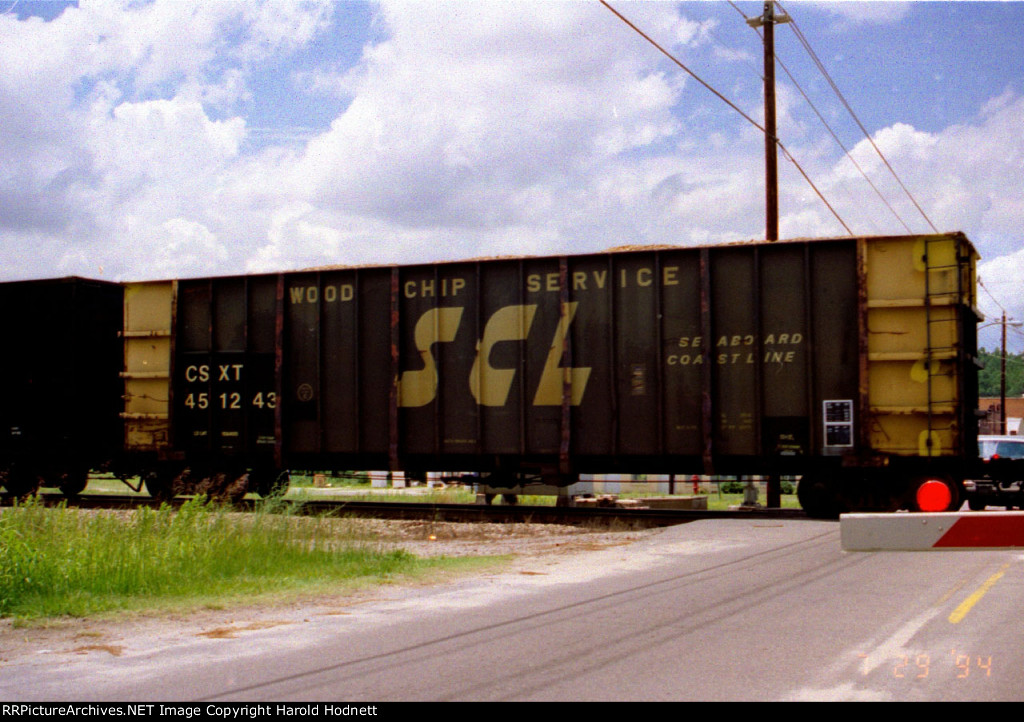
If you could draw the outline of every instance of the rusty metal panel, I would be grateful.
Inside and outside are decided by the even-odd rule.
[[[869,421],[856,415],[859,390],[858,276],[855,241],[814,244],[810,245],[810,297],[812,305],[811,337],[813,345],[811,384],[814,394],[811,409],[811,427],[812,449],[816,455],[845,455],[857,449],[857,434],[846,439],[844,421],[828,418],[849,403],[854,414],[853,429]]]
[[[355,270],[325,272],[320,275],[320,349],[322,374],[320,378],[320,406],[323,451],[327,453],[353,454],[359,452],[358,363],[358,351],[356,343],[358,323],[357,275]]]
[[[172,335],[175,283],[171,281],[125,284],[123,310],[123,344],[124,411],[124,444],[127,451],[164,452],[171,443],[170,425],[172,356]]]
[[[973,278],[976,255],[962,236],[944,235],[871,239],[866,250],[867,361],[870,388],[871,444],[878,451],[899,456],[939,457],[963,454],[976,431],[974,421],[964,414],[964,408],[975,404],[976,377],[968,362],[965,341],[974,342],[974,314],[970,307],[974,300]]]
[[[400,408],[400,437],[402,450],[407,455],[474,454],[478,449],[477,407],[471,395],[468,381],[473,364],[477,310],[475,266],[445,265],[404,267],[399,274],[399,355],[398,404]]]
[[[715,454],[719,456],[756,455],[759,447],[756,431],[758,401],[755,383],[755,366],[757,362],[757,305],[754,299],[754,256],[752,247],[713,249],[711,256],[711,302],[714,312],[712,335],[707,341],[711,346],[713,370],[713,441]]]
[[[319,274],[290,274],[285,279],[285,330],[283,342],[285,349],[285,363],[281,373],[284,377],[282,395],[284,433],[288,450],[294,453],[315,453],[321,450],[319,405],[321,384],[320,351],[321,330],[320,307],[322,291]]]
[[[449,264],[435,273],[440,287],[439,309],[448,314],[446,320],[455,324],[451,332],[452,343],[439,343],[436,349],[438,380],[435,408],[435,452],[450,457],[477,456],[481,451],[479,406],[472,395],[469,380],[473,372],[480,329],[477,264]],[[441,334],[450,333],[444,324],[438,329]]]
[[[619,419],[617,445],[621,453],[629,455],[652,455],[660,452],[660,434],[659,399],[662,392],[659,376],[659,319],[655,253],[632,253],[614,256],[612,283],[615,295],[615,305],[612,320],[615,336],[616,405]]]
[[[216,279],[213,283],[213,323],[211,328],[212,350],[208,360],[210,364],[210,411],[212,431],[210,443],[219,454],[235,456],[245,453],[246,416],[258,410],[247,392],[246,386],[251,369],[248,364],[246,343],[247,311],[245,278]]]
[[[275,452],[275,414],[279,403],[275,365],[275,338],[277,278],[273,276],[257,276],[248,279],[246,294],[246,306],[244,399],[247,409],[244,440],[246,452],[266,459]]]
[[[779,244],[760,248],[760,296],[758,300],[761,317],[757,348],[762,387],[762,453],[770,457],[805,457],[813,452],[810,436],[810,420],[814,403],[808,392],[808,378],[812,340],[808,320],[814,306],[808,290],[806,255],[810,252],[806,245]]]
[[[667,453],[698,458],[702,455],[702,394],[706,369],[705,352],[706,341],[702,329],[701,306],[701,274],[700,253],[696,250],[683,252],[665,252],[662,258],[662,296],[661,309],[663,329],[663,360],[665,391],[665,428]]]
[[[179,313],[176,340],[176,349],[180,352],[209,352],[211,348],[212,306],[210,281],[179,281],[177,296]]]
[[[282,278],[283,298],[280,362],[281,444],[287,455],[334,455],[333,460],[361,469],[372,460],[379,467],[389,445],[389,392],[393,384],[390,358],[390,269],[354,269],[348,270],[285,274]]]
[[[578,369],[577,379],[582,382],[586,373],[585,384],[577,406],[571,406],[571,453],[591,457],[614,456],[618,447],[618,420],[621,415],[616,412],[619,393],[618,384],[615,324],[616,313],[612,255],[569,257],[567,271],[571,302],[577,304],[570,328],[571,334],[572,365]]]
[[[389,430],[387,410],[389,406],[389,392],[395,381],[395,370],[389,362],[391,355],[391,315],[390,304],[391,274],[390,269],[364,269],[359,272],[357,295],[360,306],[358,314],[359,326],[357,339],[359,359],[359,426],[360,448],[362,453],[383,455],[388,452]]]
[[[474,337],[481,339],[468,380],[471,394],[479,415],[481,449],[485,454],[516,456],[525,451],[524,425],[527,406],[526,355],[536,310],[535,305],[525,303],[524,269],[521,261],[498,261],[479,264],[478,314],[474,318]]]
[[[278,401],[274,373],[274,346],[276,280],[268,276],[252,276],[178,281],[177,310],[177,343],[175,347],[173,423],[175,448],[195,457],[237,458],[269,457],[274,451],[274,416]]]
[[[179,281],[177,292],[177,328],[175,350],[176,355],[175,402],[174,418],[175,444],[179,450],[189,453],[209,454],[212,450],[211,365],[213,314],[211,280]]]
[[[572,256],[337,270],[284,275],[280,367],[282,438],[290,456],[359,467],[462,470],[525,466],[562,470],[696,471],[695,465],[735,473],[798,468],[810,456],[848,456],[865,452],[869,420],[864,413],[867,385],[862,348],[868,277],[858,261],[858,239],[828,239],[819,241],[617,252]],[[957,329],[933,335],[939,341],[956,341]],[[953,385],[934,382],[935,392],[954,393]],[[222,353],[234,331],[225,328]]]
[[[562,307],[561,296],[562,285],[558,258],[532,259],[524,262],[525,300],[527,305],[534,307],[533,320],[527,341],[524,374],[526,385],[524,402],[525,450],[527,454],[553,456],[557,457],[561,445],[563,372],[559,371],[564,367],[564,334],[568,329],[573,309]]]

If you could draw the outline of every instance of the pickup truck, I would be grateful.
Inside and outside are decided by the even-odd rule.
[[[1020,461],[1011,464],[1010,461],[1024,459],[1024,436],[986,436],[978,436],[980,457],[986,470],[984,478],[964,481],[964,486],[970,510],[979,511],[990,505],[1011,508],[1024,508],[1024,482],[1014,470],[1020,468]]]

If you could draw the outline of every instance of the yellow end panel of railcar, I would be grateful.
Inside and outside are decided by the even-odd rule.
[[[128,451],[161,451],[169,443],[169,416],[171,357],[171,334],[173,313],[174,281],[126,284],[124,298],[124,371],[125,406],[122,416],[125,420],[125,443]]]
[[[875,452],[911,456],[941,456],[959,453],[960,396],[963,346],[963,316],[975,303],[974,279],[976,254],[967,239],[959,234],[867,239],[865,245],[868,365],[868,399],[870,410],[870,444]]]

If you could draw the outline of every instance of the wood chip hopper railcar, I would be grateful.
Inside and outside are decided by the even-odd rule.
[[[364,267],[125,285],[125,450],[159,459],[148,485],[161,494],[202,479],[248,484],[267,492],[287,468],[333,469],[454,470],[478,474],[494,487],[537,476],[567,484],[580,472],[785,474],[802,475],[800,502],[814,514],[832,514],[841,509],[890,509],[906,504],[924,477],[940,477],[957,500],[959,485],[976,453],[975,251],[964,235],[943,235],[829,239],[692,248],[640,249],[561,257],[500,259],[394,267]]]
[[[4,339],[33,347],[30,355],[5,354],[5,380],[14,388],[0,414],[0,464],[8,491],[24,490],[37,477],[54,486],[99,465],[142,476],[154,495],[200,491],[235,496],[250,488],[270,494],[291,469],[393,469],[415,474],[438,470],[474,473],[495,487],[533,477],[569,484],[577,473],[798,474],[801,504],[813,514],[830,515],[842,509],[890,509],[913,503],[913,492],[925,477],[942,479],[956,504],[961,480],[976,466],[975,251],[963,234],[940,235],[828,239],[688,248],[644,248],[573,256],[501,259],[393,267],[342,268],[277,274],[117,284],[69,281],[35,282],[38,288],[67,285],[104,290],[107,306],[87,313],[82,302],[60,296],[71,329],[55,344],[7,314]],[[19,296],[20,284],[0,284],[8,308],[43,309]],[[121,335],[85,323],[91,317],[111,319]],[[56,380],[47,396],[38,394],[40,374]],[[86,363],[89,373],[68,372],[72,364]],[[53,323],[40,311],[38,327]]]

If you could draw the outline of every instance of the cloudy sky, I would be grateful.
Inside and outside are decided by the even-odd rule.
[[[269,271],[328,264],[403,263],[493,255],[586,252],[624,244],[693,244],[764,238],[763,139],[758,129],[661,55],[598,2],[478,1],[381,2],[184,0],[51,2],[0,0],[0,281],[77,274],[115,280]],[[983,310],[1024,318],[1024,2],[782,3],[923,212],[903,193],[787,24],[777,28],[777,55],[884,198],[884,203],[834,140],[783,69],[779,68],[779,136],[854,234],[962,229],[982,252]],[[761,14],[761,2],[611,2],[756,121],[762,119],[760,39],[741,17]],[[780,157],[781,237],[842,235],[846,232],[792,164]],[[1019,349],[1024,335],[1014,328],[1010,338]]]

